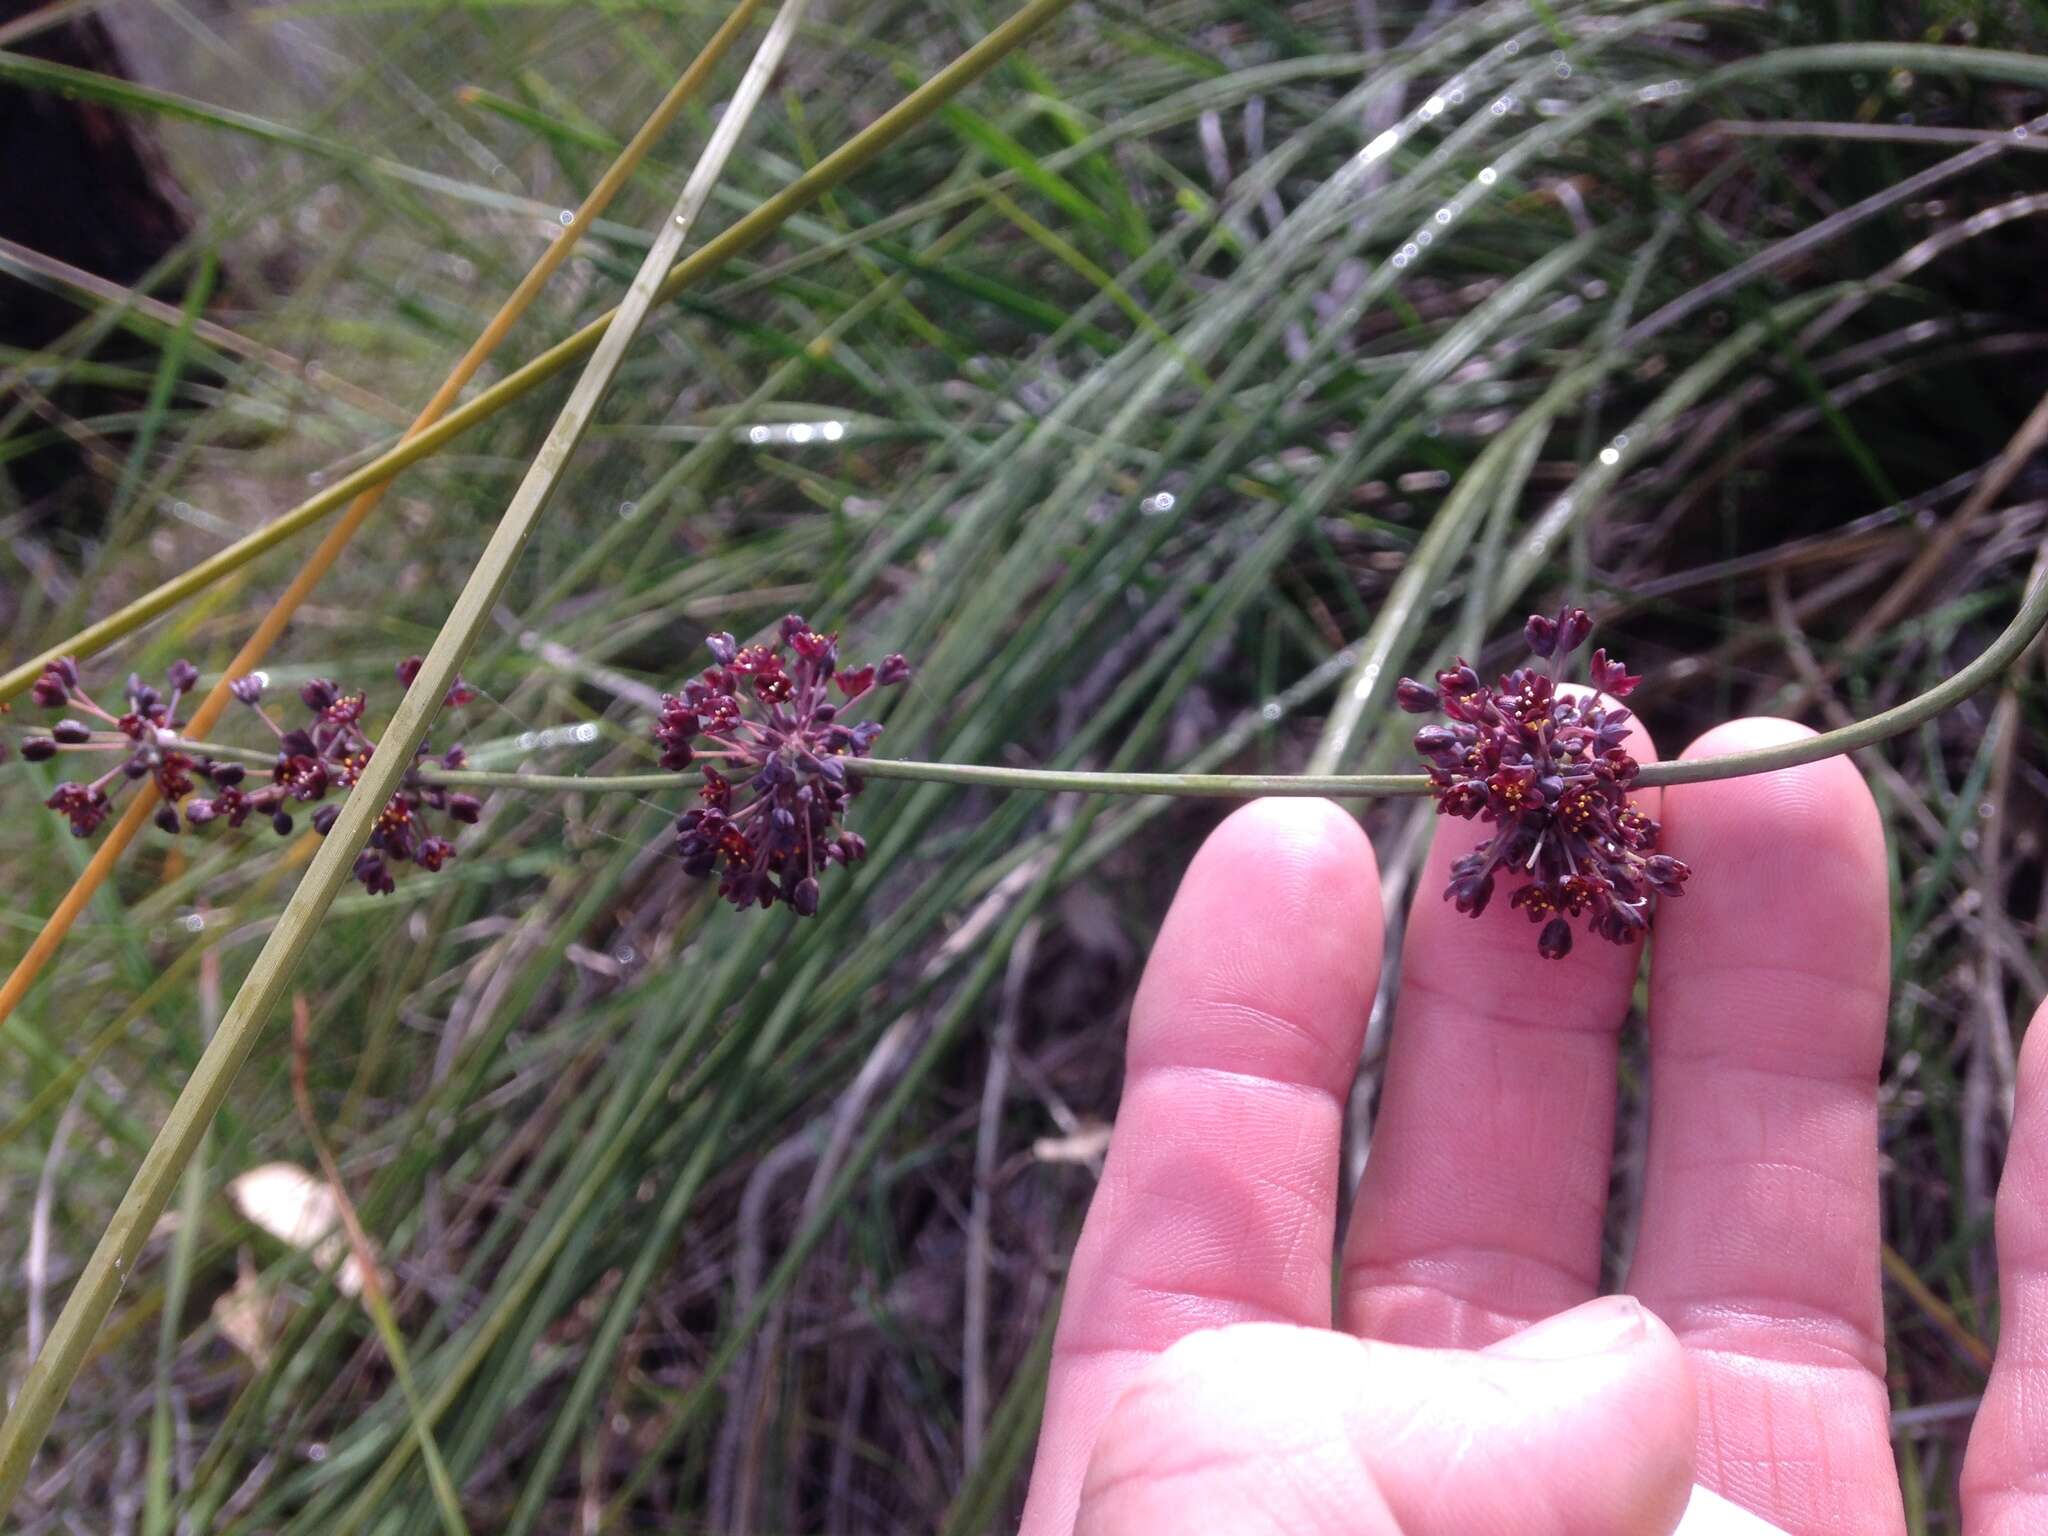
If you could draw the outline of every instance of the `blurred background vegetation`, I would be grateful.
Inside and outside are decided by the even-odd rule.
[[[1406,755],[1386,687],[1572,593],[1599,609],[1667,753],[1717,719],[1764,710],[1837,725],[1929,687],[2003,627],[2048,532],[2048,468],[2027,425],[2048,384],[2048,79],[2040,2],[1899,4],[1084,0],[919,133],[648,323],[471,663],[460,734],[484,766],[644,768],[647,706],[702,660],[701,637],[806,611],[860,657],[901,648],[920,670],[888,715],[887,754],[1098,767],[1387,768]],[[1147,941],[1215,805],[1010,796],[886,782],[857,807],[873,854],[809,922],[721,911],[665,854],[680,799],[494,797],[448,871],[338,901],[305,965],[311,1102],[388,1271],[422,1406],[410,1408],[348,1276],[277,1211],[328,1199],[292,1095],[289,1027],[273,1021],[136,1273],[13,1513],[22,1530],[416,1533],[443,1527],[417,1448],[430,1427],[473,1530],[984,1530],[1014,1517],[1062,1274],[1115,1106],[1123,1015]],[[0,8],[0,613],[17,663],[387,447],[728,10],[710,1],[63,0]],[[2016,1031],[2043,992],[2043,673],[2033,657],[1999,690],[1862,759],[1888,821],[1896,971],[1882,1116],[1896,1443],[1915,1530],[1954,1530],[1953,1476],[1997,1322],[1988,1215],[2011,1108]],[[4,1367],[12,1390],[297,874],[276,837],[145,837],[24,1005],[0,1026]],[[551,384],[411,469],[290,632],[270,672],[366,684],[381,723],[560,404]],[[995,0],[829,0],[816,6],[706,213],[710,229],[743,215],[1003,18]],[[487,380],[615,304],[738,75],[730,60],[548,289]],[[88,853],[33,804],[58,775],[13,762],[0,834],[0,959],[19,955]],[[304,553],[271,553],[87,668],[104,685],[185,654],[215,674]],[[1644,1094],[1631,1030],[1610,1222],[1613,1274],[1625,1268],[1638,1201]],[[1361,807],[1399,903],[1427,839],[1426,806]],[[1345,1172],[1363,1167],[1385,1034],[1382,1005],[1353,1104]]]

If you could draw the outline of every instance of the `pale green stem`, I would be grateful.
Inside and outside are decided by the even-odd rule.
[[[181,1175],[369,835],[372,823],[411,767],[426,730],[485,623],[626,348],[650,307],[758,241],[929,117],[1063,10],[1073,0],[1031,0],[839,149],[673,269],[669,267],[773,70],[751,67],[618,310],[530,363],[496,389],[524,377],[528,387],[588,349],[592,357],[449,614],[353,793],[349,797],[154,1140],[0,1427],[0,1516],[11,1506],[103,1323]],[[379,479],[446,439],[438,435],[495,391],[490,391],[382,459]],[[0,678],[0,698],[20,678],[30,665]],[[427,1418],[445,1411],[449,1399],[437,1390]]]
[[[844,765],[860,778],[924,781],[1025,792],[1216,798],[1301,797],[1362,798],[1421,795],[1429,791],[1429,781],[1421,774],[1343,775],[1200,774],[1058,771],[890,759],[861,759]],[[1997,680],[2048,622],[2048,580],[2036,580],[2010,625],[1978,657],[1941,684],[1889,710],[1842,728],[1771,747],[1709,758],[1662,762],[1643,766],[1637,783],[1645,787],[1708,781],[1776,771],[1865,748],[1919,726]],[[676,772],[594,775],[447,770],[422,765],[416,772],[422,781],[444,787],[559,792],[640,794],[695,787],[693,781]],[[267,764],[274,756],[197,740],[177,743],[194,754]]]
[[[162,1209],[335,897],[389,798],[400,786],[429,727],[496,602],[673,262],[771,76],[776,58],[757,55],[631,285],[497,526],[363,772],[146,1155],[0,1427],[0,1512],[11,1506],[51,1425]]]

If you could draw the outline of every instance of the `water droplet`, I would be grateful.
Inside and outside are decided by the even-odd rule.
[[[1600,450],[1598,457],[1602,464],[1610,467],[1619,464],[1621,455],[1614,447],[1610,446]]]
[[[566,227],[570,225],[574,222],[574,214],[572,210],[565,209],[560,211],[558,216],[560,224]]]
[[[613,952],[613,959],[622,966],[632,963],[637,956],[634,948],[629,945],[622,945]]]
[[[1410,258],[1406,250],[1395,253],[1391,260],[1391,265],[1397,269],[1405,268],[1409,264]]]
[[[768,427],[761,425],[757,425],[749,429],[748,437],[750,442],[755,445],[766,444],[770,439],[771,433]]]
[[[595,741],[599,735],[597,726],[592,723],[585,723],[576,727],[574,734],[576,742],[585,744]]]
[[[1392,128],[1382,132],[1369,142],[1360,153],[1360,162],[1369,163],[1383,157],[1394,149],[1399,141],[1399,133]]]
[[[1151,516],[1161,515],[1171,512],[1177,505],[1177,497],[1171,491],[1160,491],[1140,501],[1140,514]]]
[[[1498,178],[1498,172],[1494,167],[1488,166],[1478,172],[1477,179],[1480,184],[1486,186],[1494,185]]]
[[[1427,247],[1433,242],[1433,235],[1431,231],[1425,229],[1418,232],[1415,237],[1415,242],[1418,246]]]
[[[813,429],[809,424],[799,423],[788,427],[788,439],[791,443],[800,444],[808,443],[813,435]]]
[[[1425,120],[1432,119],[1443,111],[1446,104],[1444,98],[1438,95],[1432,95],[1422,105],[1418,115]]]
[[[2023,124],[2014,127],[2011,132],[2011,137],[2016,140],[2023,141],[2029,138],[2030,131],[2027,125]]]
[[[1261,707],[1261,717],[1268,722],[1277,722],[1282,718],[1284,712],[1280,704],[1276,701],[1270,701]]]
[[[517,744],[521,750],[532,751],[538,743],[538,739],[535,733],[529,731],[521,734],[518,739]]]
[[[1436,211],[1434,215],[1435,222],[1439,225],[1447,225],[1452,221],[1453,213],[1449,206]]]
[[[1557,79],[1569,79],[1572,74],[1572,66],[1567,62],[1560,62],[1555,67],[1554,73]]]
[[[820,431],[825,441],[839,441],[845,434],[845,427],[843,423],[833,419],[822,424]]]
[[[1518,39],[1510,39],[1504,44],[1503,53],[1508,57],[1513,57],[1519,54],[1522,45]]]

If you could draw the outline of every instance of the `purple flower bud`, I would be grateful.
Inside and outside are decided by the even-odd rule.
[[[373,895],[390,894],[396,887],[384,859],[379,853],[367,849],[358,855],[352,870],[354,877]]]
[[[1526,646],[1537,657],[1550,658],[1558,646],[1559,626],[1555,621],[1541,615],[1531,614],[1526,621],[1524,635]]]
[[[166,804],[158,807],[153,817],[154,822],[158,829],[169,834],[178,834],[181,830],[181,824],[176,807]]]
[[[447,809],[452,819],[467,824],[474,824],[479,820],[481,809],[481,801],[476,797],[467,793],[455,792],[448,797]]]
[[[1439,697],[1437,690],[1404,675],[1398,682],[1395,691],[1396,703],[1402,710],[1413,713],[1428,713],[1438,709]]]
[[[246,768],[239,764],[211,764],[206,776],[216,785],[222,787],[232,787],[240,784],[246,778]]]
[[[1557,622],[1557,655],[1566,656],[1586,641],[1592,632],[1593,624],[1589,613],[1584,608],[1568,607],[1560,612]]]
[[[397,665],[395,671],[396,680],[403,688],[409,688],[417,676],[423,664],[423,657],[415,655],[401,660]]]
[[[166,676],[168,684],[174,692],[183,693],[190,691],[197,683],[200,675],[197,668],[188,660],[180,659],[173,662],[167,670]]]
[[[1457,911],[1476,918],[1483,913],[1494,892],[1496,882],[1490,873],[1473,872],[1453,880],[1445,893],[1445,898],[1454,902]]]
[[[194,827],[213,821],[218,813],[214,800],[207,798],[194,798],[186,803],[184,809],[187,822]]]
[[[52,737],[42,736],[24,737],[20,743],[21,755],[25,761],[34,762],[46,761],[56,757],[58,750],[58,743]]]
[[[51,736],[57,743],[71,745],[81,744],[90,740],[91,734],[90,728],[78,720],[68,718],[59,721],[51,729]]]
[[[335,682],[327,679],[315,678],[305,683],[300,690],[300,699],[310,710],[321,711],[334,704],[341,697],[341,690]]]
[[[340,813],[340,807],[335,805],[325,805],[318,808],[310,818],[311,826],[316,833],[324,837],[329,832]]]
[[[1615,699],[1626,697],[1641,681],[1640,675],[1631,675],[1623,664],[1609,659],[1603,647],[1594,652],[1589,667],[1591,679],[1594,686]]]
[[[1543,958],[1555,960],[1563,958],[1570,952],[1572,945],[1572,933],[1568,921],[1560,916],[1551,919],[1544,927],[1538,941],[1538,952]]]
[[[292,831],[294,826],[293,817],[287,812],[283,810],[278,810],[271,816],[271,824],[275,832],[281,836],[289,835]]]
[[[795,884],[789,896],[789,903],[797,915],[808,918],[814,916],[818,910],[819,886],[815,878],[806,877]]]
[[[235,699],[247,705],[253,706],[261,700],[267,681],[260,675],[253,674],[233,679],[229,685],[230,691]]]
[[[878,666],[876,679],[878,686],[894,686],[907,681],[911,675],[911,668],[905,657],[899,653],[890,653],[884,657]]]
[[[731,666],[737,655],[738,648],[734,636],[726,632],[717,632],[706,637],[706,645],[719,665],[723,667]]]

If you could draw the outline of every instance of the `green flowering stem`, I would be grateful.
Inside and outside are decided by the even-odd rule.
[[[847,770],[864,779],[925,781],[1022,792],[1209,798],[1320,797],[1348,799],[1423,795],[1430,782],[1421,774],[1358,775],[1187,774],[1043,770],[905,760],[845,759]],[[1644,765],[1636,783],[1647,788],[1774,772],[1868,747],[1922,725],[2001,677],[2048,622],[2048,578],[2034,584],[2009,626],[1976,659],[1939,685],[1891,709],[1845,727],[1767,748],[1709,758]],[[421,782],[453,788],[586,793],[646,793],[693,787],[693,781],[676,772],[594,775],[446,770],[424,765],[415,770]],[[275,755],[200,741],[179,741],[179,748],[195,755],[267,766]]]

